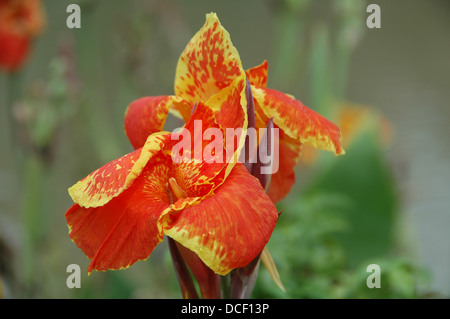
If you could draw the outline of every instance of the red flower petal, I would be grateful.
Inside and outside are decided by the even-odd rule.
[[[177,133],[173,134],[171,143],[172,159],[175,155],[174,170],[178,184],[191,196],[205,196],[223,180],[227,177],[233,167],[237,163],[241,149],[245,142],[247,123],[245,88],[245,77],[242,75],[234,80],[232,84],[212,97],[206,103],[198,102],[195,110],[185,127],[190,138],[187,144],[187,158],[183,158],[176,146],[179,140],[184,140],[184,136],[176,137]],[[219,134],[222,140],[217,141],[215,136],[210,138],[206,137],[206,132],[213,129]],[[218,145],[213,152],[206,151],[211,144]],[[228,132],[237,132],[236,136]]]
[[[173,176],[182,190],[186,192],[189,197],[201,197],[206,196],[221,183],[235,163],[228,163],[226,160],[226,143],[225,139],[218,142],[218,149],[215,149],[214,155],[205,151],[209,144],[216,142],[214,137],[211,141],[205,138],[205,131],[209,129],[215,129],[221,136],[225,136],[225,129],[218,124],[215,116],[213,110],[201,102],[199,102],[191,118],[186,125],[181,133],[172,133],[172,141],[166,147],[170,150],[173,161],[172,165],[173,169]],[[179,149],[177,143],[186,143],[186,149]],[[226,166],[230,166],[229,170]]]
[[[0,30],[0,44],[1,48],[0,53],[0,67],[6,71],[11,72],[16,70],[21,67],[22,64],[25,60],[28,54],[30,46],[30,42],[28,38],[19,35],[13,34],[8,33]]]
[[[156,132],[162,131],[168,114],[170,97],[168,96],[157,96],[155,97],[143,97],[136,100],[129,104],[125,114],[124,121],[125,131],[131,143],[135,149],[141,148],[145,143],[148,136]]]
[[[164,127],[169,111],[171,111],[186,120],[189,119],[191,111],[191,105],[179,98],[172,96],[156,96],[154,97],[142,97],[130,103],[126,111],[124,119],[124,125],[126,134],[134,148],[137,149],[144,145],[149,135],[162,131]]]
[[[241,151],[245,143],[248,125],[247,104],[247,100],[245,92],[246,84],[246,79],[244,75],[241,75],[234,80],[229,86],[222,90],[217,94],[213,96],[206,102],[207,106],[213,110],[216,121],[219,125],[222,131],[226,145],[226,161],[232,164],[238,162]],[[228,168],[228,172],[230,171],[233,165]],[[231,133],[235,134],[233,137]]]
[[[252,86],[266,88],[268,77],[268,62],[265,60],[261,65],[257,66],[245,71],[246,75],[250,82]]]
[[[107,164],[93,172],[73,186],[69,189],[69,193],[74,202],[84,207],[98,207],[104,205],[127,189],[141,173],[148,162],[152,157],[159,153],[170,138],[170,133],[158,133],[150,136],[144,147],[126,155]]]
[[[278,166],[278,171],[272,175],[269,191],[269,195],[272,201],[276,203],[282,199],[289,193],[292,186],[295,182],[295,176],[294,167],[298,162],[301,150],[303,144],[330,151],[340,154],[344,153],[341,144],[341,136],[339,128],[337,126],[314,111],[309,109],[300,102],[289,96],[275,90],[256,88],[254,86],[253,91],[255,99],[256,127],[261,128],[265,127],[270,118],[273,117],[275,128],[279,128],[278,161],[275,166]]]
[[[86,254],[92,260],[88,268],[89,273],[93,270],[119,269],[128,267],[136,261],[148,258],[154,248],[164,238],[159,220],[162,213],[170,204],[164,181],[168,179],[169,169],[161,163],[155,163],[148,166],[129,188],[119,196],[113,199],[103,206],[94,208],[85,208],[74,204],[65,214],[70,230],[69,234],[71,238]]]
[[[235,268],[245,266],[259,254],[269,240],[278,216],[276,208],[267,196],[256,178],[250,175],[242,164],[237,164],[223,184],[214,191],[214,195],[209,197],[197,205],[178,212],[165,215],[166,222],[164,233],[196,253],[208,267],[218,274],[224,275]]]
[[[294,169],[298,162],[300,156],[301,148],[300,142],[289,137],[281,130],[279,132],[279,143],[278,150],[279,148],[278,165],[278,171],[271,176],[268,194],[271,200],[275,203],[277,203],[285,197],[290,191],[295,182],[295,173]]]
[[[319,114],[303,105],[300,101],[278,91],[270,89],[254,88],[253,92],[256,102],[267,118],[273,118],[274,124],[280,128],[287,135],[303,144],[312,146],[321,149],[331,151],[338,155],[344,153],[341,144],[341,134],[339,129],[336,125]]]

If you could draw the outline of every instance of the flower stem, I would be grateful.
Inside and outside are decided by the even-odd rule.
[[[182,256],[198,283],[200,290],[202,298],[207,299],[221,299],[222,297],[220,286],[221,283],[220,276],[214,273],[211,269],[207,267],[199,257],[192,251],[178,243],[177,242],[177,246]]]
[[[204,264],[200,258],[192,251],[172,239],[169,239],[169,245],[177,274],[184,298],[198,298],[193,287],[192,279],[187,268],[190,269],[199,286],[202,298],[211,299],[217,299],[222,297],[220,286],[220,277]],[[175,178],[170,178],[167,186],[170,196],[172,202],[182,198],[186,198],[187,194],[178,185]]]
[[[176,243],[173,239],[169,237],[169,247],[172,259],[177,277],[182,293],[184,299],[197,299],[199,298],[193,281],[189,270],[186,265],[180,252],[177,247]]]
[[[230,299],[245,299],[250,298],[253,291],[257,276],[258,276],[260,260],[260,253],[257,257],[246,266],[241,268],[234,269],[230,275]]]

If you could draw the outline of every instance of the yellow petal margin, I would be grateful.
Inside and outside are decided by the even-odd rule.
[[[140,175],[143,169],[149,160],[162,149],[167,140],[170,139],[170,133],[162,132],[149,136],[144,147],[115,160],[105,165],[93,172],[70,188],[68,191],[74,202],[85,208],[103,206],[113,198],[120,194],[132,184],[136,177]]]
[[[247,102],[245,93],[246,83],[245,75],[243,74],[235,79],[231,84],[210,98],[205,104],[214,112],[214,116],[224,135],[224,141],[231,136],[226,134],[233,129],[235,133],[240,133],[237,137],[237,144],[230,140],[224,142],[233,142],[233,147],[229,154],[226,154],[226,160],[228,164],[226,176],[228,175],[234,164],[238,162],[239,156],[245,143],[246,136],[248,125]]]
[[[288,95],[272,89],[253,88],[254,98],[258,107],[263,111],[267,118],[273,118],[274,124],[282,130],[287,135],[305,145],[309,145],[319,149],[331,151],[338,155],[344,154],[345,152],[342,147],[341,142],[342,139],[340,130],[336,125],[316,112],[308,108],[299,101]]]
[[[267,84],[268,76],[268,62],[265,60],[261,65],[257,66],[245,71],[248,78],[252,86],[266,88]]]
[[[245,143],[246,133],[248,123],[247,114],[247,103],[245,95],[246,80],[244,74],[234,80],[231,85],[225,88],[213,96],[205,103],[199,102],[189,121],[185,126],[185,129],[191,132],[191,137],[189,153],[192,158],[187,161],[173,163],[173,171],[180,186],[187,191],[189,196],[198,197],[202,197],[206,196],[225,179],[238,161],[240,153]],[[209,154],[202,153],[211,141],[203,138],[205,131],[213,128],[219,129],[223,138],[220,149],[215,149],[215,155],[210,158]],[[196,148],[200,148],[200,155],[204,155],[209,158],[195,159]],[[175,139],[172,144],[178,143],[178,139]],[[227,134],[227,130],[233,132],[233,134]],[[200,122],[201,130],[197,126]],[[232,142],[227,145],[228,139]],[[234,132],[239,132],[235,136]],[[237,135],[237,141],[234,139]],[[205,161],[213,159],[214,161]]]
[[[163,218],[165,219],[164,234],[196,253],[203,262],[216,273],[220,275],[225,275],[235,268],[245,266],[260,253],[268,241],[275,226],[278,216],[276,208],[265,193],[258,180],[248,173],[247,169],[241,164],[237,164],[223,184],[216,189],[214,194],[197,205],[183,210],[184,211],[166,214]]]
[[[235,78],[244,73],[238,51],[232,44],[229,33],[224,29],[215,13],[206,14],[206,21],[204,25],[194,36],[190,41],[180,56],[177,66],[175,80],[175,94],[193,103],[200,101],[206,101],[210,97],[229,85]]]
[[[166,120],[169,112],[174,115],[185,120],[187,122],[190,117],[192,110],[192,105],[181,98],[174,96],[150,96],[139,98],[130,103],[125,113],[124,120],[124,124],[125,132],[130,142],[136,150],[137,149],[143,147],[149,135],[163,131]]]
[[[170,203],[165,185],[169,175],[169,169],[159,154],[159,159],[148,165],[128,189],[124,190],[121,194],[102,206],[85,208],[75,204],[67,211],[65,215],[69,229],[69,236],[84,253],[92,260],[88,268],[88,273],[94,270],[101,271],[112,269],[122,269],[128,267],[137,261],[147,259],[153,250],[163,239],[162,227],[158,222],[165,209],[169,207]]]

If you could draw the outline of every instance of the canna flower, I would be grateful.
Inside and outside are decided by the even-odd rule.
[[[268,64],[266,60],[260,65],[244,71],[238,52],[233,45],[229,34],[221,24],[216,14],[212,13],[207,15],[205,24],[190,41],[180,56],[176,70],[174,87],[175,95],[139,98],[129,105],[125,117],[125,131],[132,145],[137,149],[143,145],[148,135],[162,130],[169,112],[188,122],[193,106],[200,101],[207,101],[215,94],[230,85],[236,78],[245,75],[250,83],[254,101],[255,117],[255,129],[266,128],[271,118],[275,127],[279,129],[277,165],[278,171],[272,175],[268,193],[272,201],[276,203],[287,195],[295,181],[294,167],[299,161],[302,145],[307,145],[332,152],[338,155],[344,153],[341,143],[341,135],[337,126],[314,111],[308,108],[292,96],[266,87],[268,78]]]
[[[40,0],[0,0],[0,64],[0,68],[6,71],[11,72],[20,68],[26,59],[30,50],[32,40],[42,31],[45,23],[44,14],[42,9]]]
[[[87,272],[127,268],[137,261],[147,259],[158,244],[167,236],[197,255],[205,265],[219,275],[225,275],[233,269],[245,266],[257,256],[268,242],[278,217],[276,209],[257,179],[248,172],[243,164],[230,161],[220,161],[209,163],[189,158],[178,161],[173,160],[174,147],[180,133],[158,132],[148,136],[142,147],[105,165],[87,176],[68,190],[75,203],[65,214],[69,228],[69,236],[91,260]],[[226,128],[241,128],[246,131],[248,123],[246,108],[246,79],[244,74],[235,78],[230,85],[215,94],[206,102],[199,101],[184,128],[192,133],[191,138],[196,140],[194,123],[201,119],[203,133],[210,128],[219,129],[225,135]],[[232,150],[234,156],[238,156],[246,137],[241,135]],[[223,141],[223,155],[227,150],[225,141]],[[195,145],[186,154],[193,154]],[[205,142],[201,146],[204,151],[207,146]]]

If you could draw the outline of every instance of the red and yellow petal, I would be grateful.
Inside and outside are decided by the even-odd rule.
[[[174,164],[173,171],[173,176],[181,188],[191,197],[203,197],[207,196],[225,180],[225,169],[227,165],[226,163],[211,163],[190,161],[185,163]]]
[[[207,195],[224,180],[238,161],[240,152],[245,142],[245,138],[248,122],[246,111],[245,79],[243,75],[234,80],[231,85],[222,90],[211,98],[205,103],[199,101],[191,118],[184,128],[190,134],[176,133],[172,136],[171,158],[176,157],[174,161],[174,176],[181,187],[191,196],[203,197]],[[179,140],[189,138],[187,158],[175,147]],[[214,136],[207,138],[205,134],[209,130],[215,130]],[[176,134],[182,135],[176,138]],[[210,151],[213,147],[213,152]]]
[[[229,33],[224,29],[215,13],[206,14],[206,21],[204,25],[194,36],[190,41],[181,55],[177,65],[175,81],[175,94],[180,97],[193,103],[200,101],[205,101],[218,92],[227,86],[237,77],[244,73],[238,52],[232,44]]]
[[[277,203],[285,197],[290,191],[295,182],[295,173],[294,169],[297,164],[298,163],[302,147],[300,142],[287,136],[281,129],[279,132],[279,138],[278,145],[279,155],[274,158],[278,160],[277,168],[278,166],[278,171],[271,176],[268,194],[271,200],[275,203]]]
[[[143,147],[149,135],[162,131],[164,127],[169,111],[186,120],[189,119],[191,111],[191,105],[179,98],[174,96],[152,96],[150,97],[144,97],[137,99],[130,103],[125,113],[124,122],[124,126],[126,134],[134,148],[137,149]]]
[[[226,133],[217,122],[213,110],[200,101],[191,117],[181,133],[172,133],[172,140],[167,146],[170,152],[172,159],[172,168],[173,176],[183,191],[190,197],[203,197],[208,195],[215,187],[219,186],[225,177],[226,169],[230,164],[226,162],[226,149],[225,140],[216,141],[216,136],[210,140],[205,138],[205,132],[209,129],[215,129],[217,133],[222,136]],[[213,156],[211,152],[204,152],[211,142],[217,145]],[[178,143],[186,144],[186,148],[180,149]]]
[[[126,134],[135,149],[141,148],[145,143],[148,136],[156,132],[159,132],[163,130],[169,110],[171,96],[158,96],[150,97],[144,97],[137,99],[130,103],[125,113],[124,120],[124,126]]]
[[[171,103],[169,107],[169,113],[179,118],[184,120],[185,123],[187,123],[191,116],[193,110],[194,104],[190,102],[189,101],[177,96],[172,96],[171,99]]]
[[[119,195],[130,186],[141,173],[151,158],[158,155],[170,138],[170,133],[156,133],[149,137],[144,147],[126,155],[107,164],[93,172],[70,188],[69,193],[75,203],[86,208],[103,206],[115,197]]]
[[[276,203],[285,197],[290,191],[295,182],[295,173],[294,169],[300,159],[300,155],[303,150],[303,145],[296,139],[291,138],[282,130],[278,127],[274,125],[274,129],[278,130],[278,136],[273,139],[275,153],[271,160],[272,160],[272,168],[275,172],[270,176],[270,180],[268,194],[271,200]],[[255,111],[255,126],[260,129],[266,127],[269,119],[256,104]]]
[[[246,79],[244,75],[241,75],[233,80],[230,85],[208,99],[205,104],[213,111],[216,121],[224,131],[227,128],[237,129],[240,128],[246,130],[248,123],[247,108],[247,102],[245,93]]]
[[[224,161],[228,162],[228,165],[225,177],[229,174],[235,163],[237,163],[245,143],[248,125],[247,102],[245,93],[246,81],[245,76],[243,75],[234,80],[231,85],[230,85],[209,99],[206,103],[213,111],[216,121],[219,125],[223,133],[225,145]]]
[[[217,274],[225,275],[235,268],[245,266],[260,253],[268,241],[275,226],[278,216],[276,208],[265,193],[257,179],[249,174],[243,164],[237,164],[223,184],[214,191],[214,195],[207,198],[197,205],[186,209],[180,212],[168,213],[164,218],[164,233],[197,254],[202,261]]]
[[[338,155],[345,153],[341,145],[341,134],[339,129],[336,125],[319,114],[303,105],[300,101],[278,91],[270,89],[253,88],[253,92],[256,104],[262,111],[267,118],[273,118],[274,124],[280,128],[288,136],[299,141],[302,144],[312,146],[316,148],[333,152]]]
[[[126,268],[139,260],[147,259],[155,247],[163,239],[162,227],[160,223],[160,218],[163,213],[170,205],[170,201],[165,183],[168,178],[169,170],[164,162],[155,162],[148,166],[129,188],[103,206],[86,208],[82,207],[77,204],[73,205],[65,214],[69,228],[69,236],[83,252],[92,260],[88,268],[89,273],[93,270],[101,271],[105,270]]]
[[[246,75],[250,82],[252,86],[264,88],[266,88],[267,84],[268,76],[268,62],[265,60],[261,65],[257,66],[245,71]]]

